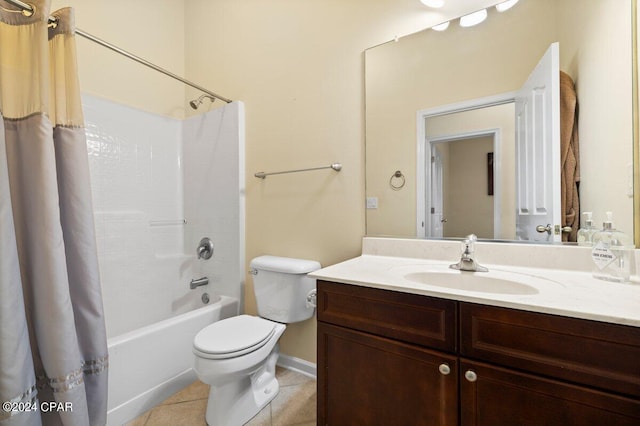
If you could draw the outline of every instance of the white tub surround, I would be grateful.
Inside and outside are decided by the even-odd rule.
[[[201,306],[200,298],[203,292],[222,294],[241,299],[244,275],[244,105],[237,101],[184,120],[165,117],[89,95],[83,95],[83,101],[100,271],[108,338],[112,338],[189,311]],[[205,236],[213,240],[215,250],[212,258],[206,261],[195,258],[198,242]],[[205,276],[209,278],[209,285],[190,291],[189,282]]]
[[[495,278],[510,279],[514,277],[534,290],[530,291],[505,293],[467,290],[430,285],[406,278],[409,274],[435,270],[448,272],[448,265],[460,261],[460,241],[428,240],[412,240],[381,238],[364,238],[362,256],[312,272],[310,276],[323,280],[476,303],[640,327],[640,278],[632,276],[632,283],[620,284],[596,279],[591,276],[592,265],[590,248],[506,243],[478,242],[475,248],[475,258],[482,265],[488,267],[490,275]],[[463,272],[450,270],[452,274],[473,274],[482,279],[483,272]],[[637,260],[640,250],[635,250]]]

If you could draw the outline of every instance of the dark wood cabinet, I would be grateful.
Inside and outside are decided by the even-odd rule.
[[[632,327],[469,303],[324,281],[318,281],[318,425],[325,425],[545,425],[640,425],[640,329]]]
[[[320,381],[322,388],[319,392],[319,424],[340,425],[405,425],[418,424],[452,426],[458,424],[458,389],[456,357],[428,350],[421,347],[344,328],[322,323],[318,325],[319,349],[324,359]],[[445,367],[450,374],[444,375],[439,371]]]

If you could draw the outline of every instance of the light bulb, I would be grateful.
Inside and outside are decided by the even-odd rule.
[[[487,17],[487,9],[483,9],[461,17],[460,20],[460,26],[465,27],[470,27],[478,24],[484,21]]]
[[[423,4],[429,7],[435,8],[439,8],[443,6],[444,4],[444,0],[420,0]]]
[[[436,31],[445,31],[449,26],[450,22],[448,21],[434,26],[430,28]]]
[[[509,9],[515,5],[519,0],[508,0],[503,2],[496,5],[496,10],[500,11],[498,12],[503,12]]]

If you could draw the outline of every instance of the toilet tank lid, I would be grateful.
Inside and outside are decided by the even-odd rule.
[[[305,274],[317,270],[321,268],[321,264],[317,261],[284,257],[273,256],[269,255],[265,255],[254,258],[251,262],[249,267],[258,270],[296,274]]]

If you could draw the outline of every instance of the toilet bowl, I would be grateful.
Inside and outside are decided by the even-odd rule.
[[[194,340],[194,352],[196,356],[194,370],[201,381],[211,386],[206,414],[206,420],[209,426],[220,425],[242,425],[248,421],[273,399],[279,390],[279,385],[275,377],[275,367],[279,353],[277,342],[285,329],[285,325],[257,317],[246,315],[239,315],[213,324],[200,331]]]
[[[268,256],[262,256],[252,260],[251,265],[259,316],[241,315],[216,322],[202,329],[196,336],[193,343],[194,370],[201,381],[210,386],[210,390],[206,413],[206,421],[209,426],[239,426],[249,421],[277,395],[280,387],[274,373],[279,354],[278,340],[287,328],[285,324],[305,320],[313,316],[314,308],[307,303],[307,297],[315,288],[315,280],[305,274],[320,268],[320,264],[314,261]]]

